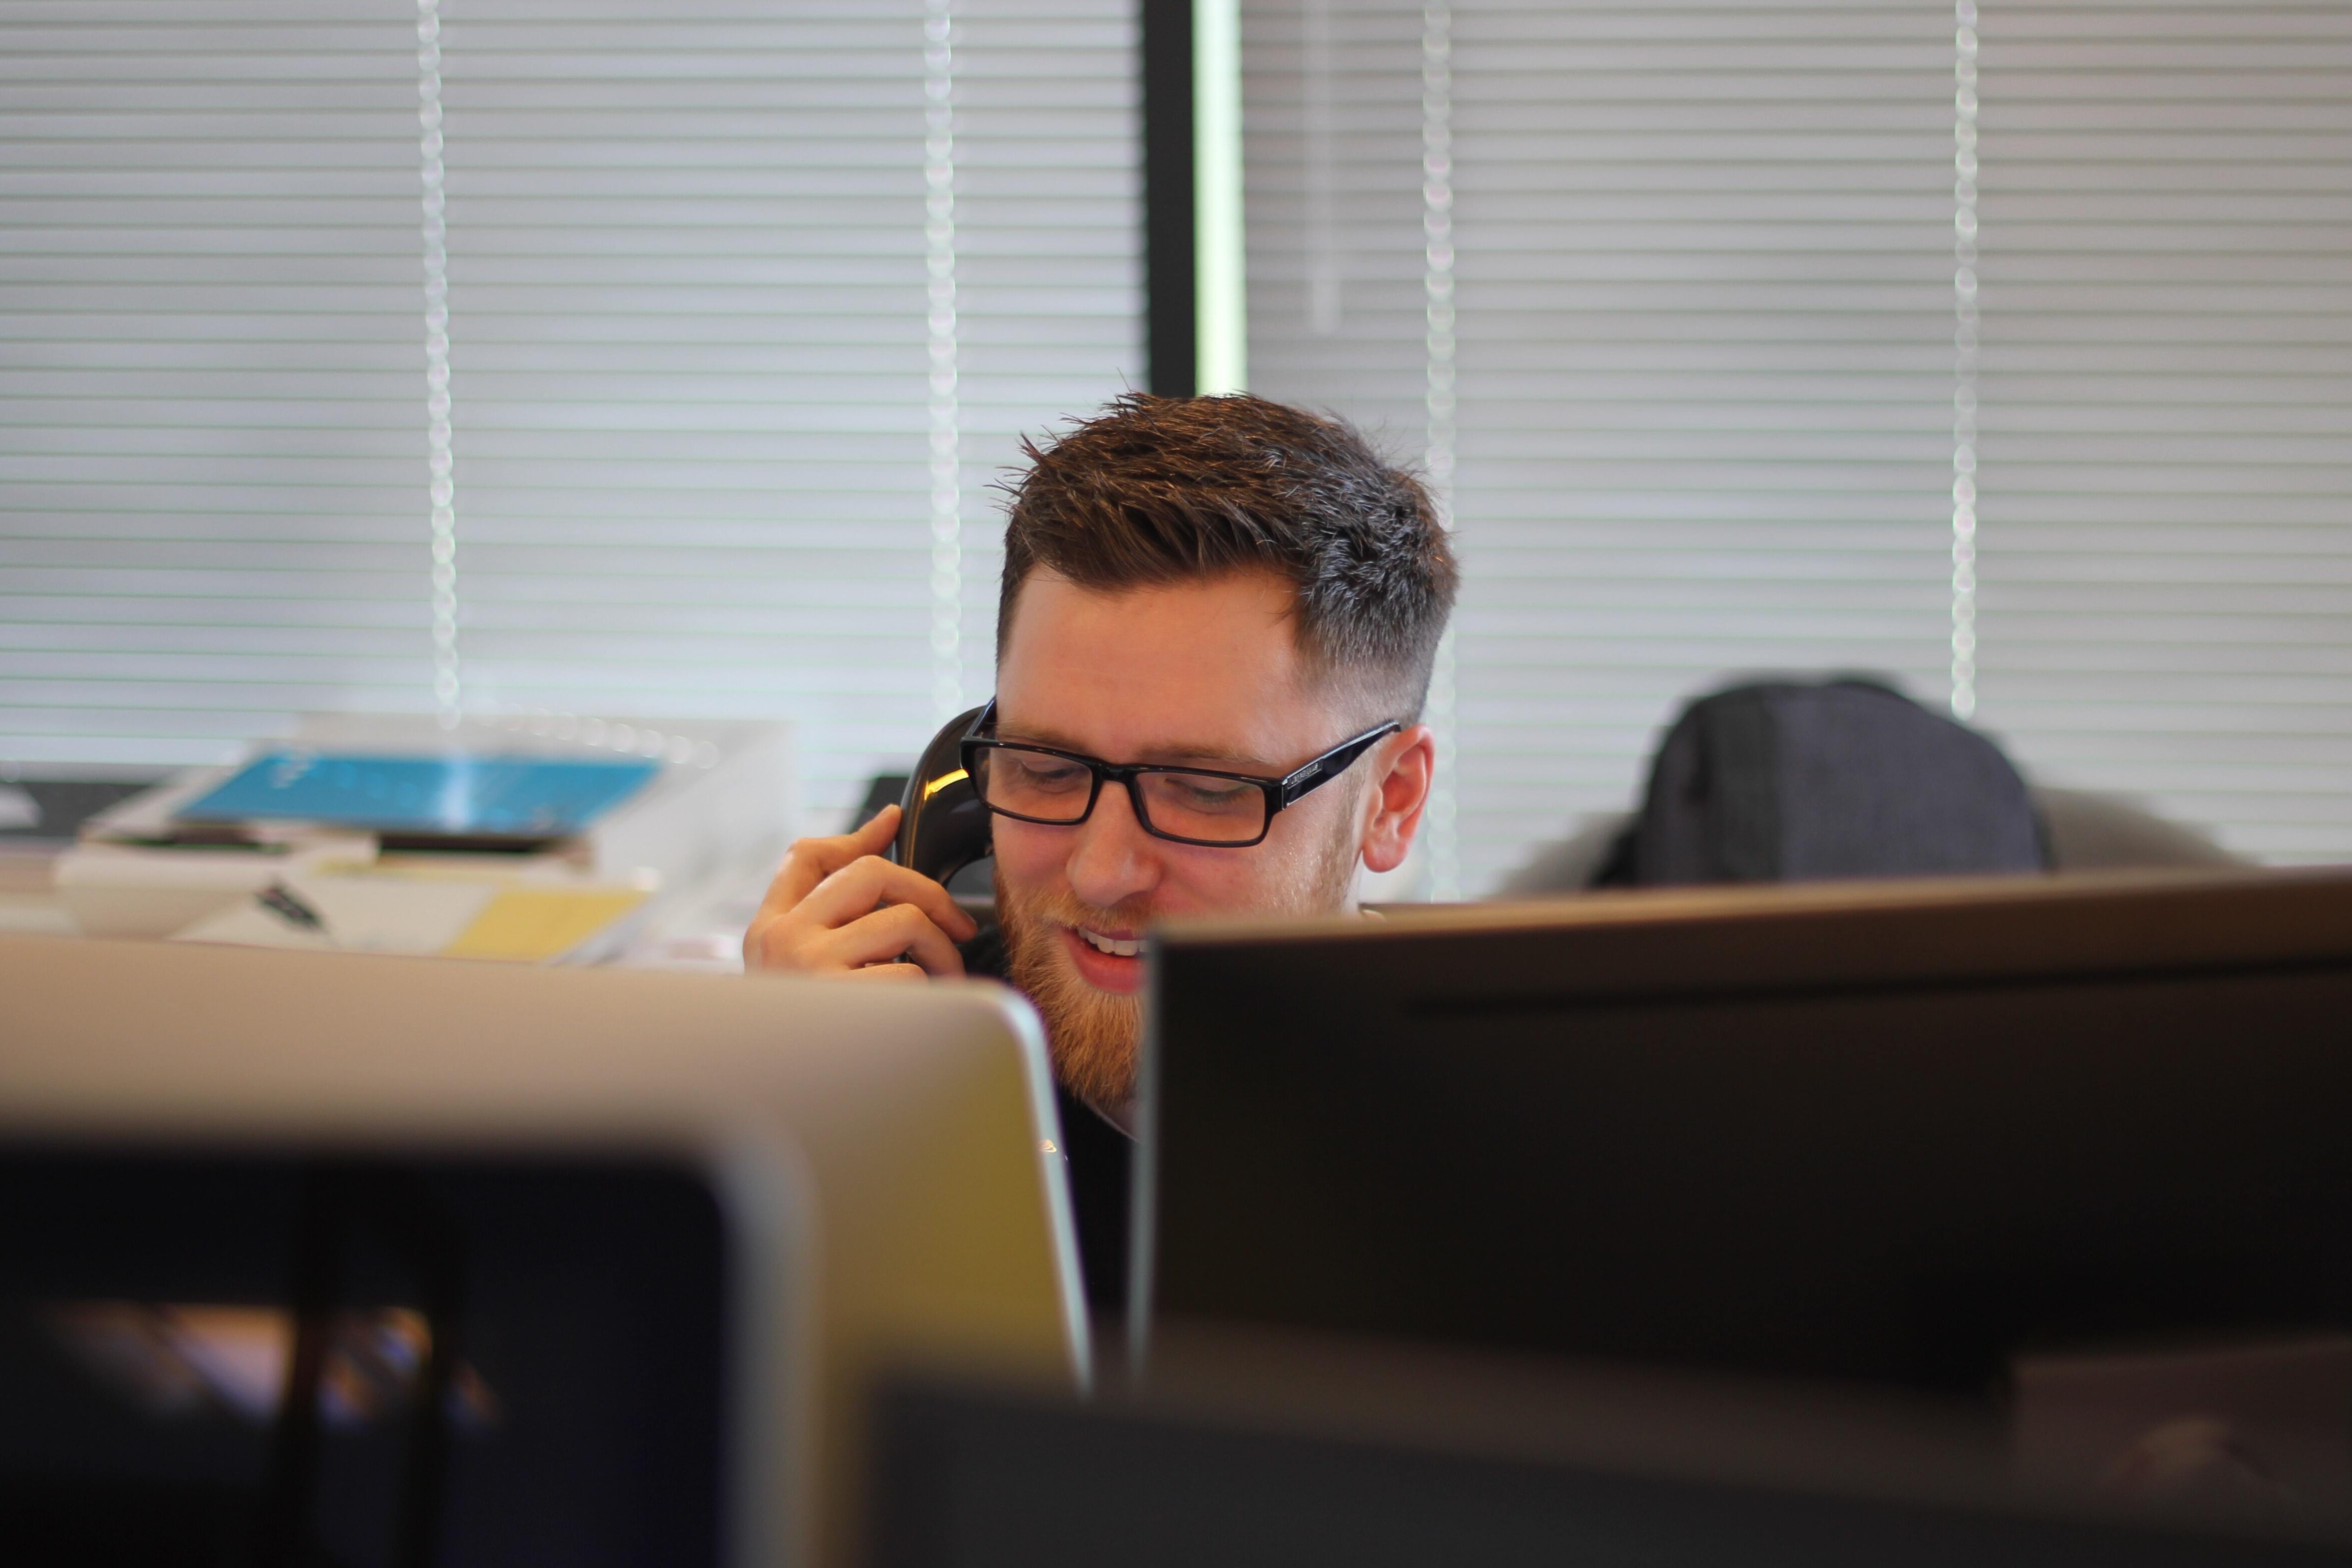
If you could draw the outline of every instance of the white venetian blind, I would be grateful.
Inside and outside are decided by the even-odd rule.
[[[960,692],[983,697],[991,626],[988,478],[1016,456],[1014,436],[1140,381],[1139,224],[1132,23],[1116,4],[992,0],[954,6],[947,63],[927,58],[923,5],[705,0],[657,5],[577,0],[451,0],[443,28],[461,647],[467,685],[497,706],[799,718],[809,793],[820,806],[846,804],[871,770],[909,759],[940,717],[934,569],[951,571]],[[960,568],[935,555],[932,355],[941,340],[954,352],[960,527],[976,546]],[[949,147],[928,150],[955,186],[951,238],[927,232],[927,78],[944,78],[954,111]],[[934,266],[952,269],[954,314],[945,334],[931,313]]]
[[[1251,391],[1262,395],[1339,412],[1361,426],[1391,457],[1419,465],[1426,439],[1422,149],[1423,7],[1401,0],[1245,0],[1243,13],[1244,216]]]
[[[1988,4],[1979,20],[1981,256],[1979,715],[2052,781],[2146,793],[2170,815],[2215,827],[2233,848],[2278,859],[2352,860],[2352,7],[2254,4]]]
[[[1958,697],[2039,780],[2134,794],[2242,850],[2275,860],[2352,858],[2352,13],[2338,5],[1987,2],[1979,6],[1896,0],[1802,5],[1247,0],[1251,364],[1256,389],[1364,418],[1408,459],[1436,446],[1467,574],[1454,677],[1459,888],[1473,894],[1580,812],[1631,806],[1658,729],[1688,695],[1750,672],[1851,669],[1889,674],[1931,706]]]
[[[1116,394],[1147,388],[1139,5],[1132,0],[989,0],[970,5],[958,52],[958,251],[962,592],[961,702],[976,705],[992,693],[997,598],[1003,532],[1002,484],[1024,463],[1019,440],[1093,413]]]
[[[868,772],[909,758],[949,704],[985,695],[998,527],[989,482],[1016,456],[1015,438],[1142,382],[1136,22],[1123,0],[439,0],[421,43],[415,2],[85,4],[5,8],[7,141],[0,277],[8,354],[0,556],[0,759],[174,761],[211,756],[308,706],[434,706],[436,535],[454,543],[454,675],[465,707],[794,719],[809,803],[847,805]],[[446,279],[446,340],[429,335],[427,278]],[[428,419],[426,371],[446,366],[446,423]],[[429,189],[446,193],[439,233],[425,226]],[[429,489],[446,452],[446,513]]]
[[[1453,508],[1465,578],[1455,663],[1459,888],[1475,894],[1581,813],[1630,805],[1655,734],[1683,698],[1739,671],[1835,668],[1889,672],[1929,702],[1942,701],[1949,609],[1951,26],[1940,6],[1883,4],[1496,3],[1433,7],[1328,0],[1267,0],[1249,10],[1251,363],[1256,391],[1338,408],[1386,428],[1400,455],[1420,457],[1431,361],[1450,348],[1454,379]],[[1425,217],[1450,209],[1453,342],[1431,320]]]
[[[231,743],[308,706],[418,707],[429,705],[415,14],[412,6],[350,0],[266,7],[245,0],[77,0],[0,5],[0,764],[58,768],[213,760]]]

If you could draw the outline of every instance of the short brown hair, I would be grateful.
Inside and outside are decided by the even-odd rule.
[[[1347,423],[1247,394],[1190,398],[1127,394],[1043,445],[1024,441],[1031,466],[1011,487],[997,635],[1001,659],[1020,586],[1042,567],[1085,589],[1116,591],[1268,570],[1292,584],[1298,643],[1320,674],[1359,671],[1391,717],[1417,718],[1459,578],[1447,538],[1424,485],[1387,462]]]

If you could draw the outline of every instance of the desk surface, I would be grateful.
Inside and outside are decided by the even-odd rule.
[[[777,855],[764,851],[726,867],[704,881],[658,894],[635,937],[612,962],[619,967],[718,973],[740,972],[740,939],[772,875]],[[47,880],[48,857],[29,852],[0,852],[0,934],[78,936],[83,934],[67,901]]]

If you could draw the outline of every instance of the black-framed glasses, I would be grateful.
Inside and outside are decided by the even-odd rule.
[[[998,740],[985,733],[994,726],[995,706],[992,699],[960,742],[963,767],[982,803],[993,813],[1040,825],[1076,825],[1088,820],[1107,780],[1125,786],[1139,824],[1153,837],[1190,845],[1241,848],[1264,841],[1275,815],[1344,772],[1375,743],[1404,727],[1392,721],[1348,740],[1279,778],[1163,765],[1120,765],[1055,748]]]

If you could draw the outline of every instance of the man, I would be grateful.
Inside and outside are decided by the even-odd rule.
[[[1140,1025],[1141,937],[1161,917],[1217,913],[1332,914],[1352,909],[1360,867],[1387,872],[1404,861],[1428,798],[1435,746],[1419,716],[1456,583],[1455,565],[1425,490],[1342,423],[1250,396],[1173,400],[1132,395],[1040,449],[1012,493],[1000,601],[996,695],[974,779],[991,808],[1002,953],[982,954],[974,925],[937,883],[882,859],[898,825],[896,807],[850,834],[795,843],[744,940],[748,967],[839,974],[873,983],[998,972],[1031,998],[1045,1022],[1057,1081],[1087,1295],[1098,1311],[1123,1302],[1129,1152]]]

